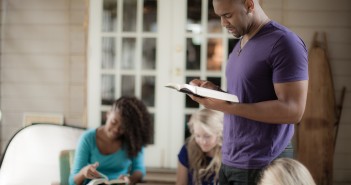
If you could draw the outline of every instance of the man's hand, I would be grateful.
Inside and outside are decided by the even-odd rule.
[[[188,83],[191,85],[207,88],[210,89],[218,90],[219,89],[218,86],[209,81],[202,80],[198,79],[195,79],[191,81]]]
[[[229,103],[225,101],[212,98],[197,97],[193,95],[188,95],[191,99],[202,105],[206,108],[220,111],[224,111],[220,109],[224,107],[224,106],[229,104]],[[189,82],[190,85],[198,86],[210,89],[219,90],[219,87],[211,82],[209,81],[202,80],[198,79],[195,79]]]

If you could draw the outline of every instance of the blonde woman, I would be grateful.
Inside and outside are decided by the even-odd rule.
[[[279,158],[275,160],[269,165],[267,167],[263,172],[259,185],[316,185],[310,173],[306,167],[301,163],[296,160],[288,158]]]
[[[188,123],[188,125],[191,135],[187,140],[185,145],[181,149],[178,155],[177,185],[203,185],[201,184],[211,185],[218,184],[218,176],[221,163],[222,129],[223,131],[223,113],[208,109],[203,109],[193,114]]]

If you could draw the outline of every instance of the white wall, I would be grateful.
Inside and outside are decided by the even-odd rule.
[[[86,32],[84,24],[87,2],[83,0],[2,0],[1,42],[2,46],[1,57],[1,94],[0,105],[3,112],[3,118],[1,128],[1,147],[4,148],[13,134],[22,127],[23,112],[56,113],[63,114],[67,123],[71,125],[84,126],[86,123],[85,117],[86,97],[86,65],[85,54]]]
[[[328,45],[329,49],[330,63],[332,71],[337,102],[339,101],[341,90],[343,86],[347,87],[347,92],[345,98],[344,107],[339,129],[339,134],[337,140],[336,151],[334,161],[334,180],[335,184],[351,184],[351,96],[351,11],[351,0],[340,0],[336,1],[330,0],[263,0],[263,7],[271,18],[279,22],[288,27],[298,34],[305,42],[309,48],[311,44],[313,35],[315,31],[324,31],[327,35]]]

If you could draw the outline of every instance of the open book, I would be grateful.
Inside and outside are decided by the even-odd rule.
[[[119,179],[115,179],[109,180],[107,176],[101,173],[99,173],[101,177],[101,178],[91,180],[87,185],[123,185],[128,184],[123,180]]]
[[[192,85],[188,84],[182,84],[170,83],[165,86],[166,87],[171,88],[184,93],[193,95],[201,97],[213,98],[227,101],[234,102],[239,102],[238,97],[232,94],[231,94],[224,92],[219,91]]]

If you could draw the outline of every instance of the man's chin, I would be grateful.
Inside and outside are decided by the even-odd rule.
[[[234,32],[228,30],[228,33],[232,35],[233,37],[238,38],[242,37],[243,36],[238,33]]]
[[[233,37],[238,38],[236,39],[240,39],[242,36],[242,35],[234,33],[231,33]]]

